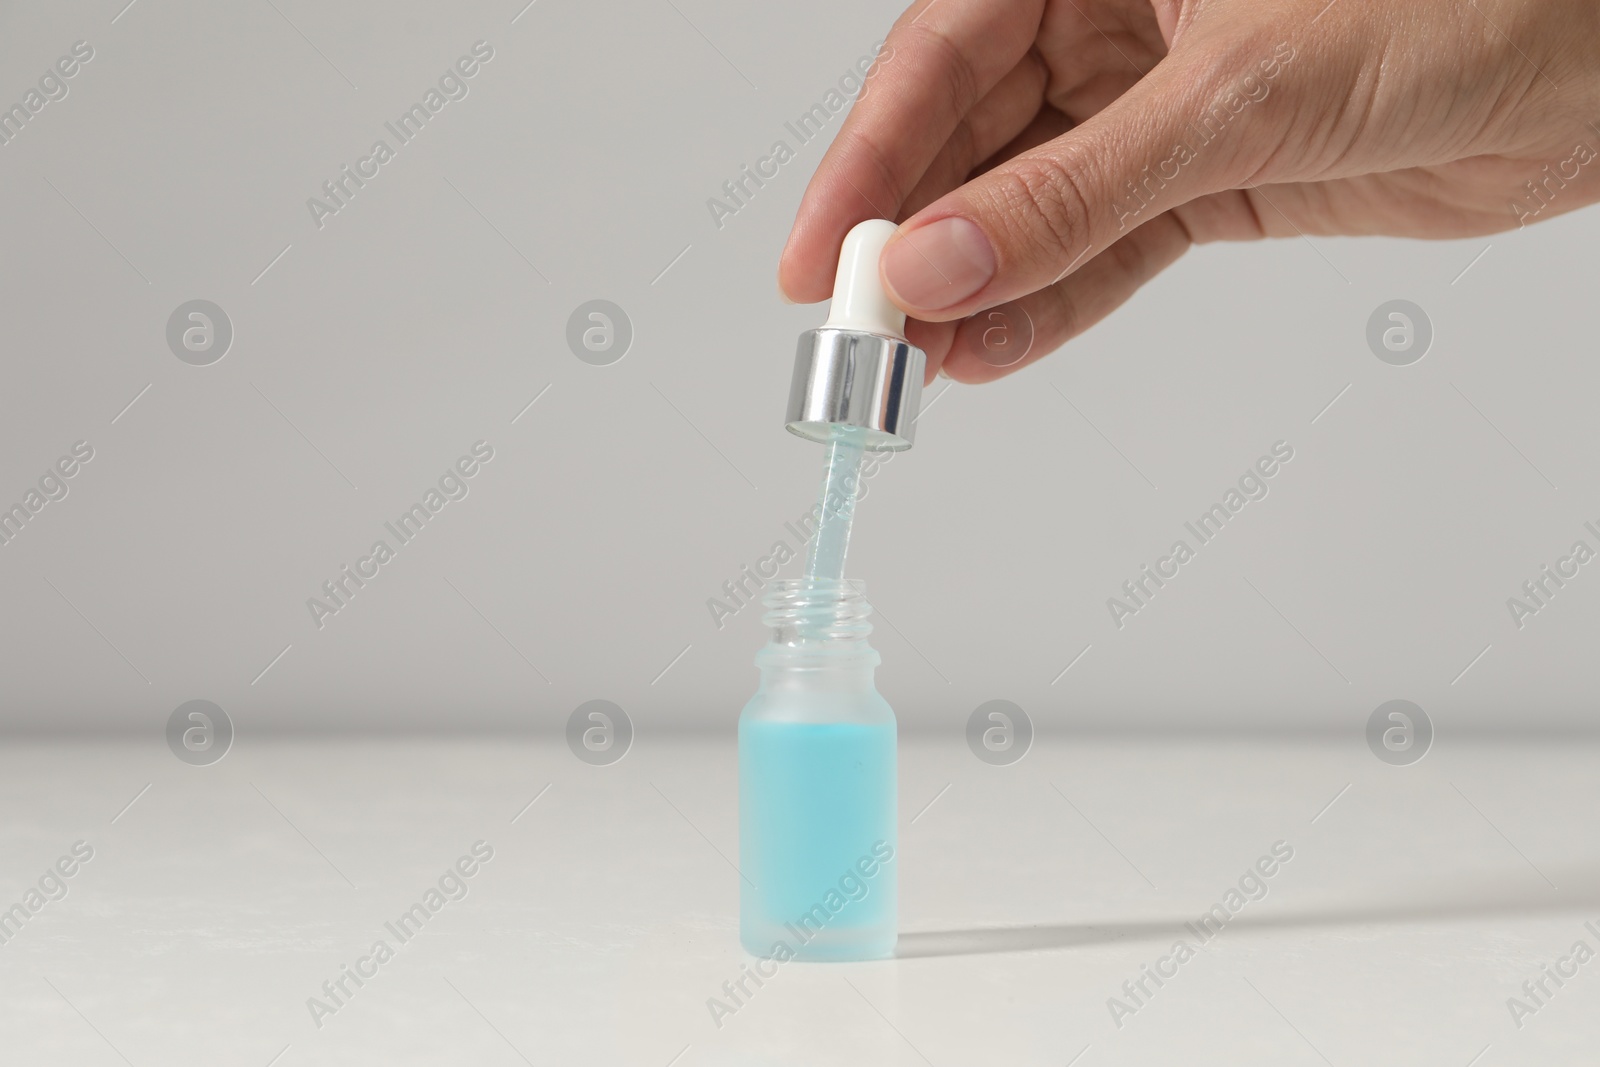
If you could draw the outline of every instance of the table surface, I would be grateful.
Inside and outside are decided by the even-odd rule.
[[[0,755],[0,908],[38,906],[0,948],[0,1039],[7,1063],[108,1065],[635,1064],[643,1067],[792,1064],[1024,1065],[1247,1064],[1413,1065],[1592,1064],[1600,1057],[1600,964],[1573,946],[1600,950],[1600,747],[1591,742],[1442,741],[1418,764],[1384,765],[1359,740],[1293,741],[1043,737],[1013,766],[980,763],[960,738],[902,737],[900,784],[900,949],[896,960],[858,964],[788,964],[736,1003],[722,991],[751,960],[738,947],[736,762],[731,736],[641,737],[618,764],[584,765],[558,739],[240,740],[220,763],[189,767],[158,742],[7,743]],[[1247,887],[1258,899],[1226,896],[1274,845],[1293,856]],[[488,858],[442,895],[426,896],[475,844]],[[1205,943],[1188,926],[1219,902],[1238,912]],[[438,906],[404,941],[389,927],[415,903]],[[369,976],[332,999],[322,991],[360,961]],[[94,853],[63,879],[48,874],[80,842]],[[734,1009],[713,1017],[711,997]]]

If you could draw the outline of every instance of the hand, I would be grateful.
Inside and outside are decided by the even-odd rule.
[[[808,186],[780,264],[780,287],[791,300],[810,302],[827,298],[842,237],[854,223],[877,216],[902,221],[879,262],[884,282],[935,370],[965,383],[992,380],[1032,363],[1103,318],[1194,243],[1304,234],[1374,234],[1444,238],[1497,232],[1600,201],[1600,6],[1589,0],[1279,0],[926,0],[909,9],[895,25],[860,97]],[[985,350],[986,310],[1010,301],[1030,318],[1035,338],[1026,359],[1002,368]]]

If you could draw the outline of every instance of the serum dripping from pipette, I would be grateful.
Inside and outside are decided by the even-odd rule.
[[[910,448],[926,356],[904,338],[904,316],[887,300],[878,278],[878,256],[897,227],[884,219],[858,224],[845,239],[828,322],[800,337],[786,423],[792,433],[828,445],[818,529],[809,548],[805,577],[770,583],[765,600],[772,641],[756,656],[762,683],[739,720],[741,944],[765,960],[876,960],[892,956],[897,936],[897,733],[894,712],[874,687],[879,655],[867,642],[870,610],[861,582],[845,581],[845,566],[864,452]]]

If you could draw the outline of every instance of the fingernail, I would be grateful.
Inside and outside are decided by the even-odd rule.
[[[966,218],[948,217],[915,229],[890,242],[883,253],[882,264],[884,279],[901,304],[914,309],[937,311],[953,306],[982,289],[995,274],[997,263],[993,248],[981,228]]]
[[[775,278],[778,295],[785,304],[793,305],[796,302],[789,298],[783,287],[781,265]]]

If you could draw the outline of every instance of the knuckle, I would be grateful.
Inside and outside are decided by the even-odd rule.
[[[948,156],[954,176],[958,178],[967,174],[980,160],[976,159],[977,147],[977,138],[969,118],[963,117],[953,130],[948,140]]]
[[[880,190],[896,207],[900,198],[915,185],[916,176],[904,162],[888,155],[877,138],[861,127],[853,127],[841,132],[841,139],[848,137],[849,158],[865,161],[870,169],[869,189],[876,193]],[[859,199],[867,199],[867,193],[851,185]],[[876,213],[878,199],[875,195],[869,202]]]
[[[913,53],[921,52],[927,55],[927,62],[918,64],[920,69],[936,72],[942,80],[955,114],[964,114],[979,98],[979,79],[971,60],[961,47],[943,32],[925,22],[914,21],[898,31],[897,49],[903,47]]]
[[[1151,256],[1145,240],[1136,233],[1112,243],[1101,255],[1111,258],[1112,263],[1121,274],[1141,282],[1149,278],[1153,273]]]
[[[1043,312],[1044,322],[1040,331],[1046,337],[1046,344],[1039,346],[1045,351],[1050,351],[1078,335],[1084,329],[1082,313],[1070,290],[1068,282],[1061,282],[1044,291],[1048,302]]]
[[[1014,230],[1009,236],[1020,241],[1043,259],[1053,260],[1081,241],[1089,228],[1089,200],[1085,193],[1086,179],[1074,166],[1052,156],[1024,156],[991,175],[1002,220]]]

